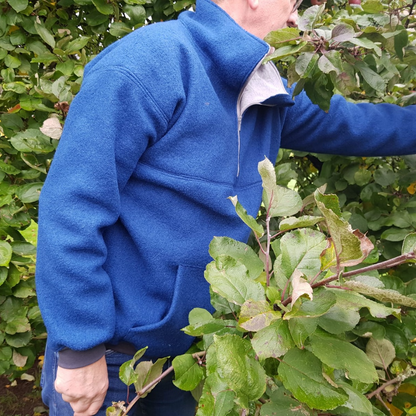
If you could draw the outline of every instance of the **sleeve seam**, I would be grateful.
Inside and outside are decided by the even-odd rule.
[[[109,72],[114,76],[113,69],[117,69],[118,73],[129,79],[131,81],[140,89],[151,102],[156,110],[167,126],[169,122],[169,117],[165,113],[149,90],[137,76],[122,66],[114,65],[109,68],[101,69],[95,72],[98,73],[102,73]]]

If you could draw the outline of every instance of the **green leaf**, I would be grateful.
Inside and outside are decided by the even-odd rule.
[[[137,361],[143,356],[147,349],[147,347],[145,347],[136,352],[133,359],[127,361],[123,363],[120,367],[119,373],[119,377],[122,382],[128,386],[136,382],[138,378],[138,374],[135,372],[134,368]]]
[[[403,49],[407,46],[409,39],[407,30],[403,30],[394,36],[394,46],[396,53],[400,60],[403,60],[404,56],[404,51]]]
[[[217,362],[217,370],[219,375],[235,393],[239,396],[245,397],[249,400],[257,400],[262,396],[266,389],[266,375],[264,369],[256,359],[253,351],[250,342],[235,335],[226,335],[221,337],[214,336],[216,348]]]
[[[300,54],[297,60],[296,59],[295,69],[298,74],[302,77],[306,78],[310,76],[314,71],[316,65],[319,59],[319,55],[317,53],[313,52],[305,52],[301,54]]]
[[[366,353],[369,359],[373,362],[376,367],[387,369],[387,368],[393,361],[396,356],[394,345],[387,339],[381,339],[370,338],[367,344],[366,349]]]
[[[247,269],[243,264],[228,256],[219,256],[216,261],[208,264],[205,273],[205,278],[211,285],[213,291],[219,294],[230,302],[238,305],[242,305],[246,301],[250,299],[256,301],[265,300],[265,293],[261,284],[249,278]]]
[[[271,60],[273,60],[277,61],[283,58],[288,56],[293,55],[301,51],[307,44],[307,42],[301,42],[297,45],[288,45],[277,48],[276,50],[265,58],[263,62],[266,63]]]
[[[216,373],[209,375],[206,379],[203,388],[202,394],[198,404],[198,408],[196,416],[223,416],[228,414],[233,409],[234,405],[235,393],[229,389],[229,388],[220,378]]]
[[[401,254],[412,253],[416,254],[416,233],[409,233],[404,239],[403,241]],[[411,262],[415,262],[416,260],[411,260]]]
[[[361,38],[353,38],[349,40],[352,43],[356,45],[367,49],[371,49],[375,51],[378,56],[380,57],[382,56],[382,52],[379,46],[373,42],[369,39],[364,37],[359,37]],[[362,64],[366,65],[361,61],[356,61],[356,64]]]
[[[0,160],[0,171],[7,173],[5,174],[14,175],[19,174],[21,171],[11,164],[3,162],[4,161]]]
[[[7,285],[11,288],[15,287],[20,281],[21,279],[21,273],[17,267],[12,263],[10,263],[9,266],[7,281]]]
[[[250,246],[241,242],[235,240],[228,237],[214,237],[209,246],[209,253],[213,259],[220,255],[227,255],[242,263],[247,268],[250,278],[254,279],[258,277],[261,273],[263,271],[264,265],[262,261]]]
[[[367,250],[371,251],[372,245],[366,237],[362,235],[361,240],[354,232],[349,223],[339,216],[339,208],[335,206],[335,212],[332,208],[334,207],[334,200],[327,197],[317,190],[314,194],[317,205],[319,209],[325,217],[327,226],[329,230],[337,255],[337,261],[343,266],[352,266],[361,263],[367,254],[362,251],[363,244],[369,243],[371,247],[368,245]]]
[[[320,216],[310,216],[306,215],[308,216],[292,217],[286,218],[279,222],[279,231],[287,231],[292,229],[301,228],[311,227],[324,220],[324,217]]]
[[[288,320],[294,318],[315,318],[323,315],[328,312],[330,308],[334,305],[336,301],[336,297],[331,291],[324,289],[320,290],[314,290],[314,297],[313,301],[309,300],[304,300],[301,305],[295,304],[291,311],[286,313],[283,319]]]
[[[349,41],[356,36],[356,34],[353,27],[348,24],[344,23],[340,23],[335,26],[332,30],[332,35],[331,37],[333,42],[342,42]]]
[[[86,21],[89,26],[98,26],[109,21],[109,17],[108,15],[104,15],[97,10],[95,9],[96,10],[91,10],[91,11],[86,17]]]
[[[367,64],[363,62],[357,61],[355,64],[355,66],[361,74],[364,79],[370,86],[370,87],[379,92],[383,92],[385,91],[386,83],[384,79],[370,68]]]
[[[306,409],[306,406],[291,397],[290,393],[281,386],[277,391],[272,393],[270,397],[270,402],[265,403],[261,408],[260,412],[260,416],[301,416],[310,415],[309,409]]]
[[[240,306],[228,301],[220,295],[216,293],[213,291],[211,286],[209,287],[210,291],[211,303],[217,312],[226,315],[230,313],[235,313],[239,312],[240,308]]]
[[[288,216],[296,214],[302,207],[302,201],[298,193],[292,190],[280,186],[276,184],[276,173],[273,164],[266,158],[258,164],[258,169],[262,178],[263,192],[263,202],[271,217]]]
[[[367,0],[361,4],[361,6],[365,12],[369,13],[370,14],[374,14],[382,12],[384,9],[384,7],[382,3],[378,0]]]
[[[385,327],[375,322],[369,321],[362,321],[352,332],[357,335],[361,337],[370,338],[372,337],[376,339],[381,339],[385,338],[386,332],[386,331]]]
[[[53,48],[55,48],[55,41],[54,37],[51,33],[46,27],[40,20],[38,16],[34,24],[35,30],[44,41],[46,43]]]
[[[3,87],[5,91],[11,91],[16,93],[17,94],[24,94],[29,86],[29,85],[19,81],[15,82],[12,82],[3,84]]]
[[[371,403],[361,392],[357,390],[347,383],[342,381],[337,380],[337,384],[347,393],[349,397],[347,401],[343,406],[343,407],[363,414],[369,416],[373,416],[373,407]]]
[[[39,200],[40,192],[43,185],[43,182],[38,182],[34,183],[30,183],[25,185],[19,186],[16,190],[16,196],[24,203],[31,203]]]
[[[357,325],[360,320],[360,315],[358,311],[354,310],[346,309],[342,308],[335,304],[327,313],[320,317],[318,322],[320,327],[329,333],[337,335],[347,331],[351,331]]]
[[[385,318],[388,316],[393,315],[399,318],[401,315],[401,310],[388,307],[382,304],[373,301],[366,298],[360,294],[355,292],[337,289],[326,289],[333,293],[336,297],[336,303],[340,308],[358,311],[363,308],[367,308],[372,316],[376,318]]]
[[[12,55],[8,54],[4,60],[4,64],[9,68],[14,68],[12,69],[19,68],[21,65],[22,64],[20,59]]]
[[[293,318],[289,320],[288,325],[290,333],[294,342],[298,348],[302,349],[304,348],[304,344],[306,340],[311,334],[315,332],[318,324],[318,318]]]
[[[308,278],[312,278],[320,271],[321,265],[320,255],[325,248],[327,244],[325,236],[320,232],[312,229],[304,228],[287,233],[280,239],[281,258],[274,264],[274,272],[276,276],[282,274],[287,278],[291,277],[296,269]]]
[[[137,364],[135,371],[138,375],[137,379],[134,383],[137,394],[140,391],[149,384],[157,379],[162,373],[164,364],[165,364],[168,358],[165,358],[160,358],[154,363],[151,361],[142,361]],[[154,388],[159,383],[156,383],[143,394],[139,396],[143,398],[147,396]]]
[[[388,325],[385,327],[386,331],[386,338],[390,340],[395,347],[396,355],[399,357],[407,355],[409,350],[410,345],[408,340],[403,330],[393,325]]]
[[[189,391],[195,389],[202,380],[204,376],[204,372],[202,368],[198,363],[198,360],[194,358],[191,354],[186,354],[175,357],[172,363],[175,373],[175,379],[173,382],[174,385],[182,390]]]
[[[282,43],[293,40],[300,37],[300,33],[298,29],[290,27],[285,27],[287,28],[280,29],[276,31],[270,32],[264,39],[269,45],[276,48],[282,45],[280,44]]]
[[[111,2],[107,2],[107,0],[92,0],[93,4],[94,4],[98,11],[104,15],[110,15],[114,13],[114,10],[113,5]]]
[[[131,22],[133,25],[137,25],[144,24],[146,20],[147,15],[146,14],[146,9],[141,5],[125,5],[123,9],[126,14],[130,17]]]
[[[326,365],[334,369],[339,369],[345,371],[348,379],[355,380],[365,383],[372,383],[378,381],[378,376],[375,368],[372,362],[363,351],[348,342],[341,340],[330,335],[326,335],[322,332],[315,332],[309,339],[310,343],[307,348]]]
[[[91,38],[92,37],[86,36],[80,36],[79,38],[75,39],[72,41],[70,41],[64,49],[65,53],[68,54],[73,54],[80,51],[83,48],[87,45]]]
[[[230,322],[222,319],[215,319],[207,310],[200,308],[194,308],[189,314],[189,325],[182,330],[186,333],[191,336],[199,336],[216,332],[224,328],[224,327]]]
[[[13,290],[13,296],[17,298],[21,298],[24,299],[35,295],[35,291],[31,284],[28,282],[24,281],[20,281],[20,282]]]
[[[0,267],[3,266],[8,266],[10,262],[12,255],[12,248],[10,244],[8,242],[4,241],[0,241]]]
[[[18,133],[10,139],[12,146],[17,150],[23,152],[33,152],[39,154],[44,153],[48,153],[53,152],[54,148],[51,143],[50,138],[42,133],[37,129],[28,129],[28,130]]]
[[[7,268],[3,266],[4,267],[0,267],[0,286],[6,281],[8,274],[8,270]]]
[[[372,178],[372,174],[369,170],[363,169],[359,169],[354,175],[354,179],[356,184],[361,187],[364,186],[370,182]]]
[[[322,375],[322,364],[320,360],[308,351],[294,348],[285,355],[279,366],[278,373],[286,389],[290,391],[297,400],[307,404],[311,408],[323,410],[330,410],[346,403],[348,396],[340,389],[336,389],[329,384]]]
[[[287,321],[279,320],[274,322],[270,325],[262,329],[255,334],[251,340],[251,344],[257,355],[260,359],[273,358],[277,358],[287,353],[294,345],[288,326]]]
[[[333,71],[338,74],[340,71],[337,67],[333,65],[333,64],[328,58],[326,54],[323,55],[322,54],[318,61],[318,66],[320,70],[324,73],[328,74]]]
[[[386,289],[381,289],[370,286],[360,282],[354,281],[348,281],[344,283],[345,286],[354,291],[371,297],[376,299],[383,303],[388,302],[398,305],[407,306],[407,307],[416,308],[416,300],[409,297],[405,296],[394,290]]]
[[[53,82],[51,90],[52,94],[53,94],[61,101],[68,101],[68,102],[72,100],[72,94],[70,90],[70,85],[67,84],[67,82],[66,78],[62,76],[55,81]]]
[[[28,0],[7,0],[7,1],[12,8],[18,13],[19,13],[25,10],[28,6]]]
[[[305,90],[308,96],[312,102],[320,107],[323,111],[328,112],[330,107],[330,101],[334,93],[333,89],[333,85],[331,80],[331,76],[318,71],[317,76],[315,76],[310,80],[306,80],[305,86]]]
[[[109,31],[112,36],[118,37],[122,37],[132,32],[132,29],[124,23],[122,22],[115,22],[113,23],[112,23],[110,28]]]
[[[28,319],[25,317],[16,317],[12,320],[7,322],[7,324],[4,331],[7,334],[13,335],[17,333],[25,333],[25,332],[30,330],[31,328]]]
[[[246,331],[255,332],[259,331],[268,326],[273,322],[281,318],[280,312],[277,312],[272,309],[270,304],[266,300],[256,301],[248,300],[242,305],[238,322],[239,326],[246,330]]]
[[[8,345],[15,348],[19,348],[28,345],[32,338],[32,333],[33,332],[30,331],[22,333],[17,333],[13,335],[6,334],[5,339]]]
[[[400,229],[395,227],[391,227],[384,231],[381,235],[381,239],[385,239],[384,240],[396,242],[403,241],[405,238],[411,231],[410,229]]]
[[[28,242],[24,241],[15,241],[11,243],[11,244],[13,252],[21,256],[31,256],[36,254],[36,247],[32,244]]]
[[[396,173],[389,169],[385,168],[380,168],[376,170],[375,170],[374,174],[373,174],[375,182],[384,187],[386,187],[395,183],[396,179]]]
[[[246,225],[248,225],[251,230],[255,233],[257,237],[261,237],[264,233],[263,227],[259,224],[257,222],[251,215],[248,215],[246,211],[239,202],[237,196],[233,196],[235,197],[230,197],[228,198],[233,204],[235,208],[237,214]]]
[[[312,31],[317,20],[319,16],[323,13],[325,9],[325,5],[323,4],[319,6],[313,6],[305,10],[305,12],[299,17],[298,24],[298,29],[301,31]]]

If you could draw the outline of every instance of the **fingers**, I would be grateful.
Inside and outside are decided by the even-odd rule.
[[[101,407],[104,401],[105,395],[101,397],[96,397],[92,400],[88,399],[74,399],[73,397],[62,395],[63,400],[69,403],[74,411],[74,416],[92,416],[97,414]]]

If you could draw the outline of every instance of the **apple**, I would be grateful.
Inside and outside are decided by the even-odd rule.
[[[327,0],[311,0],[311,5],[320,5],[324,4]]]
[[[350,5],[355,5],[353,6],[357,5],[361,5],[361,0],[348,0]]]

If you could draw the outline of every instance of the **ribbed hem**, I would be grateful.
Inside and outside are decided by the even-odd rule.
[[[58,366],[62,368],[70,369],[74,369],[84,367],[94,363],[98,361],[101,357],[105,355],[106,348],[104,344],[101,344],[89,350],[81,351],[77,351],[66,348],[60,351],[58,355]]]

